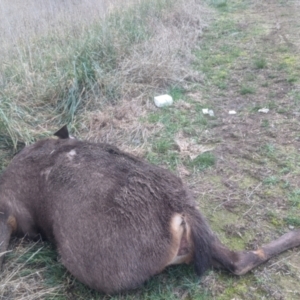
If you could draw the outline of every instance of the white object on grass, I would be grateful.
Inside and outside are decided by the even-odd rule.
[[[213,115],[214,117],[214,113],[213,110],[209,110],[208,108],[204,108],[203,110],[202,108],[202,112],[204,115],[208,115],[212,117]]]
[[[267,113],[269,112],[269,109],[267,108],[262,108],[258,110],[258,112]]]
[[[173,100],[171,96],[166,94],[164,95],[162,95],[154,97],[154,102],[157,107],[162,107],[169,106],[173,104]]]

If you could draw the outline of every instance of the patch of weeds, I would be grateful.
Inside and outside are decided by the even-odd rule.
[[[169,93],[172,97],[174,101],[182,99],[186,98],[185,97],[185,90],[182,88],[178,86],[170,88]]]
[[[281,169],[280,172],[282,174],[286,174],[290,173],[291,169],[289,167],[285,167]]]
[[[158,123],[163,124],[163,128],[160,130],[159,135],[153,137],[151,142],[152,146],[151,151],[148,152],[146,158],[152,163],[166,165],[169,169],[174,170],[181,160],[178,150],[175,144],[176,134],[180,132],[187,134],[196,134],[210,122],[202,115],[202,107],[198,104],[191,104],[193,111],[174,107],[161,109],[160,110],[149,115],[147,120],[152,123]],[[205,155],[202,162],[201,159],[194,162],[198,169],[203,169],[212,163],[205,162]],[[182,89],[173,89],[172,92],[174,97],[182,98]]]
[[[290,182],[288,180],[284,180],[282,183],[282,188],[285,189],[289,189],[291,186]]]
[[[212,6],[219,10],[221,13],[232,12],[237,10],[241,10],[245,9],[248,5],[249,3],[246,1],[237,1],[219,0],[209,0],[208,3]]]
[[[200,171],[213,166],[215,163],[215,156],[210,152],[206,152],[204,153],[199,155],[194,159],[193,160],[189,159],[187,160],[186,164],[190,167]]]
[[[234,64],[241,54],[241,48],[229,42],[232,38],[231,39],[232,34],[236,34],[241,31],[235,21],[221,19],[213,25],[212,31],[215,35],[211,37],[207,37],[206,41],[201,48],[201,50],[197,51],[196,54],[199,59],[198,62],[200,70],[204,73],[206,77],[208,82],[222,90],[227,89],[228,85],[228,81],[230,77],[230,71],[233,67]],[[219,40],[216,43],[216,37]],[[223,43],[219,42],[223,40]]]
[[[294,104],[299,104],[300,102],[300,92],[296,90],[294,90],[289,93],[289,94],[292,98],[294,102]]]
[[[165,138],[161,138],[154,141],[152,147],[153,151],[157,153],[164,154],[168,152],[173,146],[173,144],[169,139]]]
[[[281,218],[275,213],[271,211],[268,211],[266,215],[267,217],[269,222],[274,226],[280,228],[284,225],[284,222],[282,218]]]
[[[296,216],[287,216],[289,217],[285,217],[284,220],[285,221],[287,225],[295,226],[299,227],[300,225],[300,218]]]
[[[268,176],[270,177],[266,177],[263,181],[263,184],[268,185],[276,185],[279,181],[279,179],[275,176]]]
[[[289,112],[289,109],[287,108],[281,107],[277,109],[276,112],[280,114],[285,114]]]
[[[270,91],[267,96],[268,96],[268,99],[272,99],[276,98],[276,96],[275,92],[271,91]]]
[[[294,190],[291,194],[290,193],[289,200],[292,206],[300,208],[300,189],[298,189]]]
[[[287,82],[292,84],[293,83],[297,82],[298,80],[298,79],[297,75],[290,75],[289,77],[288,75]]]
[[[246,276],[240,277],[236,280],[234,280],[230,278],[221,278],[227,282],[227,286],[220,296],[218,296],[218,300],[240,299],[250,299],[249,288],[249,283],[252,283],[254,280],[254,275],[252,274],[247,274]]]
[[[240,89],[240,94],[243,95],[250,94],[254,94],[255,92],[255,88],[250,86],[242,85]]]
[[[254,59],[254,65],[256,69],[262,69],[266,68],[267,64],[267,62],[265,58],[263,57],[258,57]]]
[[[180,130],[186,128],[193,127],[194,123],[198,123],[196,119],[193,117],[191,117],[190,111],[186,111],[181,109],[171,108],[166,107],[161,109],[157,112],[148,115],[148,121],[152,123],[160,123],[164,125],[164,129],[163,129],[165,137],[166,136],[171,136],[178,132]]]
[[[267,107],[270,109],[276,109],[277,105],[275,101],[273,100],[271,101],[269,101]]]
[[[246,81],[255,81],[256,77],[252,72],[250,73],[249,71],[245,76]]]
[[[208,292],[203,289],[200,284],[200,279],[196,276],[194,271],[191,266],[182,266],[173,266],[167,269],[162,273],[154,277],[147,282],[137,298],[138,299],[148,299],[150,300],[167,299],[165,300],[182,299],[184,295],[185,298],[199,300],[210,299]]]
[[[160,120],[160,114],[158,113],[150,113],[147,118],[148,122],[153,123],[158,123]]]
[[[272,157],[274,156],[276,152],[276,148],[274,144],[270,143],[268,143],[262,146],[262,153],[267,155],[268,157]]]
[[[261,127],[268,128],[270,125],[269,120],[265,119],[263,119],[261,123]]]
[[[277,51],[281,53],[286,53],[290,51],[289,45],[288,47],[286,44],[280,44],[277,48],[276,52]]]
[[[223,8],[227,7],[228,3],[227,5],[227,0],[212,0],[211,2],[213,6],[214,6],[218,8]]]
[[[201,128],[201,127],[205,127],[204,126],[208,125],[208,120],[202,113],[201,111],[201,113],[197,113],[199,114],[195,116],[194,121],[194,125]]]
[[[227,84],[224,82],[217,82],[216,85],[219,89],[223,90],[227,90],[228,88]]]
[[[262,106],[258,104],[255,104],[249,107],[249,111],[252,113],[257,113],[260,108],[261,110]]]
[[[178,152],[176,151],[171,151],[169,150],[164,153],[158,153],[153,151],[149,151],[146,155],[146,158],[150,163],[158,165],[163,165],[167,167],[167,168],[171,170],[175,170],[178,165],[180,161],[180,157]]]

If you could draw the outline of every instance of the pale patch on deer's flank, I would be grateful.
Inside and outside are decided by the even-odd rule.
[[[11,215],[11,217],[10,215],[7,221],[8,226],[11,228],[12,232],[12,233],[16,232],[17,228],[17,222],[15,217]]]
[[[41,176],[45,175],[46,180],[48,180],[49,175],[52,169],[52,167],[48,168],[47,168],[41,172]]]
[[[71,151],[67,153],[67,156],[69,160],[73,160],[74,156],[77,154],[75,150],[73,148]]]
[[[190,262],[192,257],[192,252],[190,248],[188,252],[187,252],[183,254],[179,254],[182,252],[181,245],[188,246],[189,249],[191,244],[190,237],[190,227],[188,223],[186,221],[184,215],[176,213],[172,218],[170,224],[172,237],[172,241],[170,251],[170,258],[167,264],[167,265],[171,265],[184,263],[188,263]],[[188,245],[184,245],[185,242]]]

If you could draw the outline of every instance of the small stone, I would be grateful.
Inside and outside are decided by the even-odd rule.
[[[237,114],[238,113],[234,110],[231,110],[227,113],[231,115]]]

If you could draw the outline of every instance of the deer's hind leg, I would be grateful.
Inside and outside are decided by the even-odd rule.
[[[15,217],[11,215],[7,216],[4,212],[0,211],[0,270],[2,267],[3,259],[8,247],[11,235],[17,230],[17,222]]]
[[[300,246],[300,229],[293,231],[289,232],[283,235],[277,239],[263,246],[256,250],[250,251],[232,251],[223,245],[221,243],[217,238],[213,243],[212,252],[213,263],[214,267],[219,268],[225,269],[237,275],[242,275],[248,272],[259,265],[265,262],[271,258],[289,249]]]

